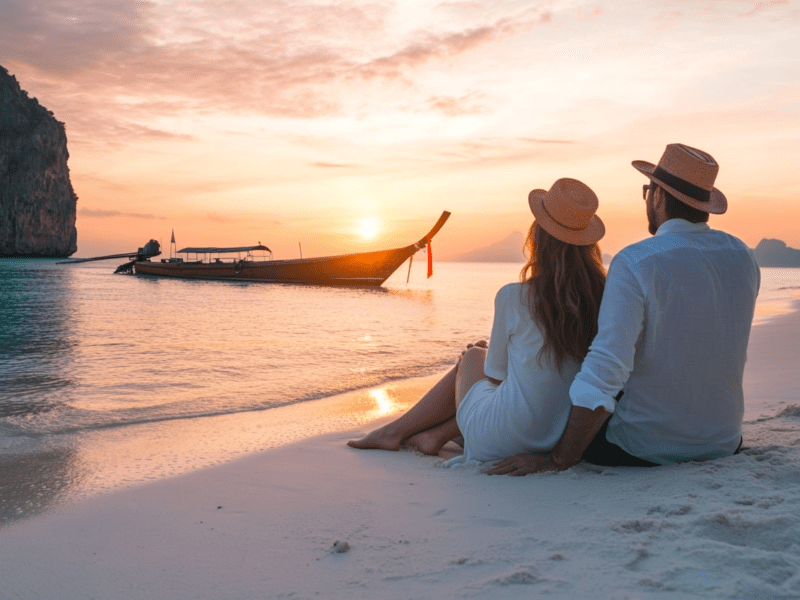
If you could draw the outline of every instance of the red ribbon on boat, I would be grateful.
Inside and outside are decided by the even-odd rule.
[[[431,242],[429,239],[427,246],[428,264],[427,277],[429,278],[431,277],[433,273],[432,262],[432,255]]]

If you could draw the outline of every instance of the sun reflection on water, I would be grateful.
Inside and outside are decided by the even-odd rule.
[[[377,388],[369,390],[368,394],[376,404],[378,415],[387,415],[397,411],[397,405],[387,392],[386,388]]]

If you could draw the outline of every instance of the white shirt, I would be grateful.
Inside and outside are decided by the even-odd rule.
[[[761,275],[752,251],[739,239],[701,223],[694,224],[679,218],[664,222],[655,236],[624,248],[611,262],[599,315],[598,332],[569,392],[573,405],[592,409],[602,407],[611,414],[606,439],[634,456],[660,464],[715,458],[732,454],[740,443],[744,406],[742,380],[750,329]],[[614,398],[621,389],[625,393],[617,403]]]

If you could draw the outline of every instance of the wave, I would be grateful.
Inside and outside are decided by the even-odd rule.
[[[382,386],[395,381],[431,375],[445,370],[453,364],[452,360],[442,360],[413,368],[403,367],[396,370],[361,374],[352,385],[331,386],[324,390],[313,391],[279,402],[268,402],[231,407],[201,410],[186,410],[187,402],[140,409],[125,409],[102,412],[77,408],[63,402],[44,407],[39,404],[5,408],[5,414],[0,415],[0,437],[22,437],[38,439],[49,436],[71,435],[87,432],[186,420],[219,417],[237,414],[261,412],[338,395]],[[180,408],[182,412],[169,411],[169,408]]]

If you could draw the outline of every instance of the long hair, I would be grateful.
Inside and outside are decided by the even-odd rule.
[[[544,344],[536,358],[540,359],[545,355],[552,359],[559,371],[567,360],[572,359],[582,362],[597,331],[597,320],[606,278],[600,248],[596,243],[589,246],[578,246],[562,242],[548,233],[534,221],[527,236],[525,248],[528,260],[520,274],[520,279],[528,289],[528,306],[533,319],[543,332]]]

